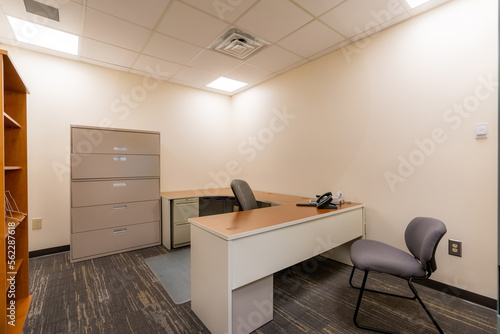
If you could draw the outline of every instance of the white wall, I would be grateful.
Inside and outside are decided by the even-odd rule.
[[[432,279],[497,299],[497,177],[498,43],[497,0],[455,0],[434,10],[312,62],[238,95],[233,98],[235,157],[243,169],[240,177],[247,179],[253,188],[309,196],[329,191],[344,190],[347,200],[366,203],[367,236],[404,249],[403,233],[408,222],[415,216],[432,216],[443,220],[449,229],[437,252],[438,269]],[[460,239],[463,243],[463,258],[447,255],[447,238]],[[477,140],[474,136],[475,123],[488,123],[489,134],[487,139]],[[289,113],[287,124],[273,121],[276,110]]]
[[[209,172],[224,168],[231,149],[230,116],[230,97],[158,81],[154,79],[36,53],[7,46],[0,46],[8,50],[31,93],[28,98],[28,136],[29,218],[43,218],[43,230],[29,230],[30,251],[70,244],[70,183],[69,164],[70,142],[70,125],[109,126],[120,128],[161,131],[161,191],[172,190],[202,188],[213,181]]]

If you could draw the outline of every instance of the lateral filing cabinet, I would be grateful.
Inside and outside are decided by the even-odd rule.
[[[161,244],[160,208],[160,133],[154,132],[72,126],[71,131],[71,258],[73,262]]]

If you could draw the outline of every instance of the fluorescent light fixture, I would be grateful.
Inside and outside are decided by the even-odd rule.
[[[79,40],[78,36],[54,29],[30,22],[7,16],[8,19],[18,41],[42,47],[67,53],[75,55],[78,55],[78,48]]]
[[[238,89],[247,85],[247,83],[231,79],[225,77],[221,77],[205,86],[209,87],[229,92],[232,92]]]
[[[406,1],[412,10],[413,9],[421,5],[430,1],[432,0],[406,0]]]

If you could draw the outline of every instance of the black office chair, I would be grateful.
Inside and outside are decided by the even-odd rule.
[[[412,283],[412,279],[428,279],[437,268],[435,258],[435,252],[439,242],[446,232],[446,227],[444,223],[438,219],[423,217],[417,217],[412,220],[407,227],[405,233],[405,242],[411,254],[378,241],[364,239],[356,241],[351,248],[351,260],[354,266],[348,283],[353,287],[360,290],[353,320],[355,324],[358,328],[366,329],[382,333],[392,333],[387,331],[358,324],[357,319],[363,294],[365,291],[369,291],[391,296],[413,300],[417,299],[439,332],[443,333],[438,324],[424,304]],[[370,270],[388,274],[401,278],[406,279],[410,288],[414,295],[413,297],[393,294],[374,290],[366,289],[366,281]],[[352,283],[353,276],[356,268],[364,271],[364,275],[361,287],[355,287]]]
[[[258,208],[256,199],[250,187],[246,181],[238,179],[234,179],[231,183],[231,188],[235,196],[239,206],[241,212],[242,211],[250,210]]]

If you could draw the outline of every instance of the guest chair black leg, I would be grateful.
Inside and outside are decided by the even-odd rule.
[[[414,300],[416,299],[416,296],[405,296],[376,290],[368,289],[365,288],[365,291],[367,291],[381,294],[405,299]],[[352,270],[350,278],[349,283],[351,287],[359,290],[360,288],[353,285],[352,281],[356,267],[353,266],[353,270]]]
[[[414,295],[414,297],[410,297],[387,293],[375,290],[366,289],[366,284],[368,276],[369,270],[365,270],[361,287],[357,287],[352,284],[352,279],[354,275],[355,267],[353,267],[350,278],[349,282],[352,287],[356,289],[360,290],[354,314],[353,320],[356,327],[380,333],[397,334],[397,333],[384,330],[361,325],[358,323],[357,319],[363,295],[365,291],[368,291],[401,298],[413,300],[418,300],[420,304],[431,320],[439,333],[443,334],[442,330],[434,318],[421,299],[415,287],[413,286],[412,281],[413,278],[409,278],[407,281],[410,288]]]
[[[443,332],[439,325],[425,305],[419,296],[417,291],[413,285],[411,281],[412,281],[412,279],[411,277],[408,281],[409,286],[412,291],[422,307],[425,311],[435,326],[439,333],[443,334]]]
[[[358,288],[360,291],[353,319],[355,325],[359,328],[376,332],[390,334],[398,334],[396,333],[387,331],[375,328],[365,326],[358,324],[357,319],[358,314],[362,299],[363,294],[365,290],[369,291],[365,289],[369,270],[365,270],[362,284],[360,288]],[[351,275],[351,279],[353,277],[352,276],[353,272]]]

